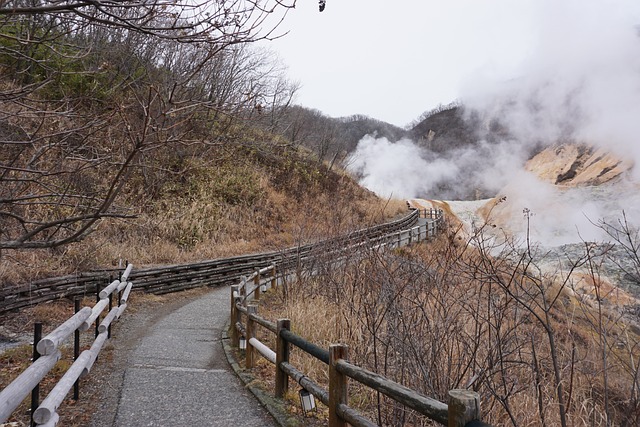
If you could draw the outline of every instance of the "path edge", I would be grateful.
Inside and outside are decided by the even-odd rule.
[[[262,405],[271,415],[280,427],[297,427],[301,425],[298,419],[294,416],[290,414],[285,410],[283,402],[275,397],[270,395],[263,389],[256,385],[255,377],[241,367],[236,360],[233,354],[228,334],[229,326],[229,322],[227,320],[221,334],[221,340],[226,357],[229,363],[236,375],[244,383],[246,388],[255,396]]]

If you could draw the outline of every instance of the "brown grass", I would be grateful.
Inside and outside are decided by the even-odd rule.
[[[335,342],[346,342],[350,347],[350,358],[355,363],[445,402],[449,389],[470,387],[481,394],[485,420],[495,425],[559,425],[558,402],[552,362],[554,355],[558,359],[569,425],[633,425],[640,417],[637,361],[640,357],[640,336],[632,331],[626,319],[612,305],[598,313],[596,306],[571,291],[572,283],[560,274],[537,276],[528,274],[515,281],[513,274],[521,269],[506,260],[492,259],[445,237],[433,243],[384,255],[375,253],[350,265],[331,268],[328,273],[294,284],[286,300],[280,292],[272,292],[261,304],[261,314],[269,318],[290,318],[294,332],[324,347]],[[427,421],[408,412],[390,400],[355,386],[349,403],[384,425],[430,425]],[[327,367],[294,349],[292,356],[293,364],[321,384],[327,385]],[[544,323],[543,298],[549,298],[557,292],[561,295],[549,312],[549,323]],[[550,345],[547,325],[555,339],[555,350]]]
[[[0,286],[24,283],[30,280],[117,265],[122,260],[128,260],[138,266],[188,262],[279,249],[304,241],[311,241],[376,223],[405,210],[399,201],[380,201],[371,193],[359,187],[346,175],[328,170],[326,166],[304,157],[302,153],[265,144],[256,143],[251,145],[227,145],[206,148],[202,153],[197,146],[176,150],[170,147],[137,166],[118,202],[129,213],[137,214],[137,218],[124,220],[106,219],[101,222],[96,231],[83,241],[50,250],[4,251],[0,257]]]

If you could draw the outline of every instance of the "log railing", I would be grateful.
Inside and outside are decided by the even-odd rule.
[[[246,293],[241,290],[247,288],[248,280],[244,280],[239,284],[231,287],[231,309],[230,328],[232,345],[245,347],[245,367],[251,370],[255,365],[259,354],[275,366],[275,396],[281,398],[288,392],[290,377],[329,408],[329,427],[345,427],[349,424],[355,427],[371,427],[377,425],[348,405],[348,378],[352,379],[441,424],[454,427],[488,426],[481,421],[479,394],[468,390],[450,390],[448,403],[441,402],[370,371],[348,362],[348,347],[343,344],[330,345],[328,351],[292,332],[290,319],[280,319],[275,323],[258,315],[258,306],[254,303],[246,304],[252,291]],[[290,354],[292,345],[328,366],[329,375],[329,386],[327,390],[307,376],[290,363]],[[256,332],[258,325],[276,335],[276,350],[272,349],[258,339]],[[274,267],[262,269],[260,273],[273,272],[272,276],[257,280],[255,284],[277,283]],[[246,340],[244,346],[239,345],[242,339]],[[254,278],[260,276],[257,271]],[[245,323],[241,323],[244,315]]]
[[[348,346],[341,344],[331,345],[328,350],[320,347],[291,332],[290,319],[280,319],[275,323],[258,315],[258,304],[261,293],[269,287],[275,287],[288,280],[287,269],[274,264],[255,271],[250,277],[242,277],[239,284],[231,286],[230,328],[232,345],[239,346],[244,339],[245,365],[247,369],[253,368],[259,354],[275,366],[275,397],[283,398],[288,390],[289,377],[329,408],[329,426],[371,427],[376,425],[348,405],[348,377],[441,424],[459,427],[476,427],[489,426],[481,421],[479,394],[471,391],[458,389],[449,391],[449,402],[445,403],[426,396],[375,373],[348,362]],[[423,218],[432,219],[425,224],[342,246],[329,253],[332,263],[340,259],[341,254],[357,252],[365,248],[399,247],[431,237],[442,227],[442,210],[431,210],[414,211]],[[292,345],[328,366],[329,376],[329,390],[325,389],[305,375],[288,361]],[[272,349],[256,338],[258,325],[276,335],[276,350]],[[325,246],[322,250],[327,251],[331,247]]]
[[[424,226],[417,227],[419,217],[423,217],[427,211],[412,210],[409,214],[397,220],[356,231],[343,236],[314,243],[302,245],[281,251],[275,251],[193,263],[136,269],[131,276],[136,289],[155,294],[163,294],[200,287],[230,285],[237,282],[241,276],[252,274],[255,270],[276,262],[282,269],[303,268],[319,257],[338,253],[345,248],[360,245],[384,244],[393,246],[433,237],[437,233],[442,220],[441,211],[436,211]],[[62,277],[42,279],[18,285],[3,283],[0,287],[0,315],[10,311],[52,300],[93,294],[109,277],[119,274],[117,268],[79,273]]]
[[[0,392],[0,424],[4,423],[30,393],[32,397],[31,410],[31,426],[55,426],[58,421],[57,409],[71,389],[74,388],[74,397],[77,401],[79,394],[79,379],[88,375],[104,344],[111,334],[111,324],[120,318],[127,306],[127,303],[133,284],[129,279],[133,266],[129,264],[118,280],[114,280],[102,290],[98,289],[96,293],[97,303],[92,307],[84,307],[80,309],[80,298],[75,299],[75,314],[44,337],[41,337],[42,324],[36,323],[34,337],[34,362],[12,382]],[[61,347],[69,338],[74,334],[74,362],[41,403],[39,401],[39,384],[62,357]],[[90,348],[79,355],[80,333],[88,330],[94,323],[96,324],[94,340]],[[100,321],[100,316],[108,306],[108,314]]]
[[[320,259],[338,263],[341,258],[366,248],[399,247],[433,237],[437,233],[442,221],[442,211],[414,211],[395,221],[356,231],[344,236],[281,251],[235,257],[196,263],[133,270],[130,265],[120,279],[101,289],[102,284],[111,276],[118,274],[118,270],[103,270],[35,281],[21,286],[1,286],[0,291],[0,314],[34,304],[60,298],[76,298],[96,293],[98,302],[92,307],[78,308],[78,313],[43,339],[35,340],[34,363],[0,393],[0,423],[4,422],[26,396],[52,368],[60,357],[59,345],[70,336],[89,329],[92,324],[96,324],[95,340],[90,349],[80,355],[75,351],[75,362],[42,405],[35,405],[32,412],[35,421],[42,425],[54,425],[57,419],[55,410],[69,390],[69,384],[76,384],[79,377],[88,373],[110,332],[110,324],[121,316],[127,305],[127,299],[133,287],[150,293],[161,294],[205,286],[218,286],[242,281],[243,286],[235,288],[234,298],[241,298],[244,304],[250,301],[259,301],[263,286],[277,286],[276,273],[280,274],[280,279],[285,280],[292,271],[312,270],[315,263]],[[255,338],[254,333],[257,324],[290,339],[282,344],[290,342],[306,346],[310,352],[328,360],[324,350],[305,344],[283,329],[287,322],[274,324],[259,317],[253,307],[234,302],[232,306],[232,319],[239,320],[243,312],[249,320],[246,328],[238,323],[242,336],[248,336],[249,348],[276,362],[281,373],[279,382],[283,388],[283,374],[299,379],[300,383],[324,396],[309,380],[288,363],[288,350],[281,348],[274,352]],[[108,305],[110,311],[99,325],[99,317]],[[118,292],[118,307],[112,307],[113,295]],[[420,217],[429,219],[423,224],[419,223]],[[240,338],[236,332],[235,343]]]

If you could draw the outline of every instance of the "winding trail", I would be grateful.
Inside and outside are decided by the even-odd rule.
[[[143,334],[127,357],[116,414],[112,425],[120,427],[143,426],[230,426],[235,425],[265,427],[278,425],[244,386],[234,373],[227,360],[221,343],[221,334],[229,315],[229,288],[221,287],[199,296],[167,314],[162,315],[146,328]]]
[[[158,302],[155,307],[141,307],[140,312],[126,313],[124,322],[118,322],[112,348],[112,366],[103,374],[101,387],[108,390],[100,395],[101,402],[91,421],[91,427],[170,426],[229,426],[268,427],[278,425],[275,420],[262,406],[236,375],[228,361],[222,344],[222,333],[229,317],[230,294],[227,285],[211,290],[202,289],[194,294],[180,294]],[[391,245],[408,244],[422,233],[411,227],[417,224],[424,226],[428,221],[413,212],[400,220],[372,228],[370,233],[383,248],[385,237],[392,237]],[[367,241],[366,229],[349,238],[356,242]],[[156,281],[162,279],[169,282],[174,272],[170,271],[163,276],[149,276]],[[405,232],[404,236],[396,231],[400,222]],[[313,248],[305,248],[305,255]],[[423,227],[426,236],[429,227]],[[386,230],[392,224],[392,231]]]

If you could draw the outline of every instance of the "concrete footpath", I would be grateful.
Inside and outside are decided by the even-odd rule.
[[[121,391],[113,425],[121,427],[144,426],[261,426],[277,426],[275,422],[233,372],[224,353],[221,340],[221,334],[229,315],[229,289],[225,287],[213,290],[161,317],[147,328],[128,357],[124,373]]]

